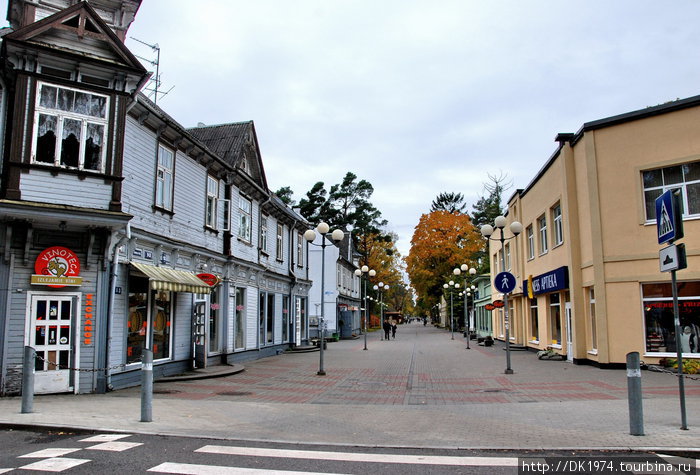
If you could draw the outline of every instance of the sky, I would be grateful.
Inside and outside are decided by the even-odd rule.
[[[600,0],[254,0],[143,0],[125,44],[145,60],[156,60],[155,50],[132,39],[160,47],[161,90],[169,93],[158,98],[158,105],[185,127],[254,120],[269,189],[291,186],[297,201],[319,180],[329,188],[350,171],[374,185],[372,200],[399,238],[397,248],[407,256],[414,228],[440,192],[463,193],[469,210],[482,194],[490,176],[505,176],[513,186],[504,194],[508,197],[517,189],[526,187],[556,149],[555,134],[578,131],[584,123],[700,94],[700,1]]]

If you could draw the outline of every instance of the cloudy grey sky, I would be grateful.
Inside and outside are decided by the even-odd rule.
[[[406,256],[415,224],[441,191],[463,192],[471,210],[490,174],[506,173],[513,181],[513,189],[525,187],[555,149],[554,136],[560,132],[576,132],[585,122],[700,94],[700,1],[600,0],[254,0],[144,0],[129,35],[161,47],[160,70],[164,90],[174,87],[158,104],[185,126],[254,120],[270,189],[290,185],[298,201],[317,180],[334,185],[350,170],[375,186],[373,200],[400,238],[398,249]],[[154,57],[150,49],[129,39],[126,44],[139,56]]]

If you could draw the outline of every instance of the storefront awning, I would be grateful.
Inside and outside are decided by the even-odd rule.
[[[210,293],[211,288],[195,275],[189,272],[181,271],[167,268],[132,262],[131,266],[149,278],[151,290],[161,290],[179,292],[184,292],[206,294]]]

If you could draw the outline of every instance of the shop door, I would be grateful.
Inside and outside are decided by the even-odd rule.
[[[194,302],[193,309],[193,334],[194,356],[194,368],[205,368],[207,360],[206,328],[207,324],[206,305],[206,301],[198,300]]]
[[[75,361],[74,354],[74,337],[73,326],[76,321],[77,297],[73,295],[33,295],[31,299],[29,332],[28,344],[36,350],[37,357],[35,361],[34,394],[40,394],[70,392],[73,388],[73,379],[70,369]]]
[[[572,317],[571,307],[571,303],[566,301],[565,306],[566,332],[567,356],[567,361],[573,361],[573,352],[574,354],[573,345]]]

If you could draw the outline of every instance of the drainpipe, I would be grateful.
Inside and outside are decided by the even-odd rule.
[[[109,280],[109,291],[105,324],[107,328],[107,336],[105,344],[105,376],[106,386],[105,391],[111,389],[111,374],[109,370],[110,352],[110,345],[113,333],[112,328],[112,316],[114,309],[114,298],[116,286],[118,264],[117,259],[117,255],[119,248],[128,243],[131,238],[131,230],[130,223],[126,223],[125,234],[117,243],[113,249],[111,259],[111,268]]]
[[[262,249],[260,245],[261,241],[262,222],[263,210],[264,206],[268,204],[272,199],[271,195],[268,195],[265,201],[260,204],[259,209],[258,233],[258,263],[260,266],[261,257],[261,253]]]

